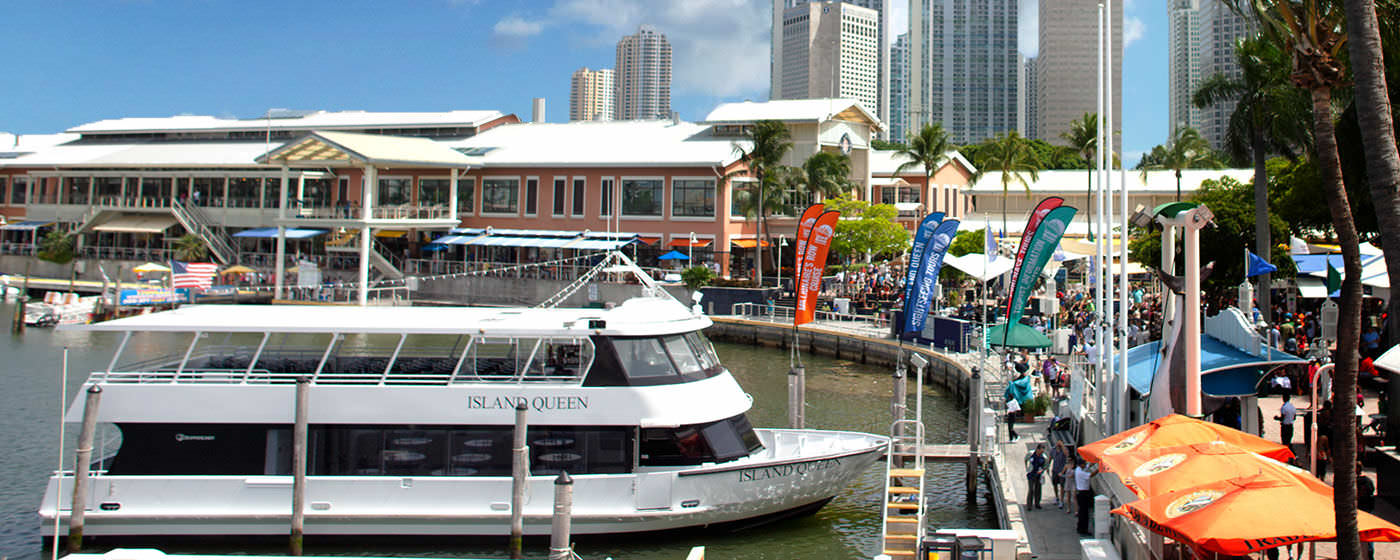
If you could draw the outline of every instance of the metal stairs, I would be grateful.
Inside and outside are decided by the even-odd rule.
[[[238,262],[239,254],[237,246],[229,235],[224,231],[211,226],[211,220],[196,206],[188,205],[176,200],[171,202],[171,212],[179,223],[188,231],[200,237],[209,247],[213,256],[227,266]]]
[[[920,421],[903,419],[893,422],[891,429],[891,440],[887,453],[884,501],[882,505],[882,553],[896,560],[916,558],[919,545],[925,533],[925,514],[924,501],[925,469],[923,453],[924,428]]]
[[[383,274],[391,278],[401,280],[405,278],[405,274],[401,271],[401,265],[396,257],[392,257],[393,253],[386,248],[377,238],[372,238],[371,249],[369,252],[369,258],[371,266],[375,267]]]

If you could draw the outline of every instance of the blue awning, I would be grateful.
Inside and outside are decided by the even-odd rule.
[[[1291,363],[1306,363],[1306,360],[1274,348],[1265,348],[1263,356],[1255,356],[1233,347],[1209,335],[1202,335],[1201,356],[1202,392],[1216,396],[1238,396],[1252,394],[1259,378],[1276,367]],[[1161,340],[1131,348],[1128,353],[1128,380],[1131,387],[1139,393],[1145,395],[1150,393],[1151,380],[1159,365]]]
[[[636,241],[636,239],[622,240],[576,239],[562,248],[577,250],[596,250],[600,251],[607,250],[614,250],[627,245]]]
[[[278,228],[258,228],[245,230],[233,234],[233,237],[250,238],[276,238],[278,235]],[[301,228],[286,228],[284,236],[288,239],[305,239],[325,234],[329,230]]]
[[[1339,271],[1344,269],[1343,254],[1317,254],[1315,255],[1292,255],[1298,275],[1319,272],[1325,273],[1329,262]],[[1363,267],[1382,257],[1381,255],[1361,255],[1360,261]]]
[[[53,221],[22,221],[15,223],[11,223],[0,226],[0,230],[9,231],[32,231],[40,228],[54,225]]]

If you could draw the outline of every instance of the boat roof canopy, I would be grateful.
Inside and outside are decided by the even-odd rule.
[[[711,320],[670,298],[645,297],[631,299],[612,309],[549,308],[421,307],[367,307],[276,305],[270,306],[198,305],[93,324],[63,326],[71,330],[110,331],[297,333],[440,334],[457,334],[499,336],[584,336],[593,335],[644,336],[696,331],[711,326]]]

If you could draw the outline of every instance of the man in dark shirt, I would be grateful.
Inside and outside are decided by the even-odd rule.
[[[1048,462],[1045,453],[1045,443],[1039,443],[1031,456],[1026,458],[1028,484],[1027,509],[1041,509],[1041,498],[1044,473]]]

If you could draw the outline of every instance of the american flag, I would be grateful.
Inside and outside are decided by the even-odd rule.
[[[213,263],[188,263],[171,260],[172,282],[174,288],[196,288],[200,290],[208,290],[212,285],[214,276],[217,270],[217,265]]]

